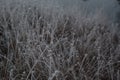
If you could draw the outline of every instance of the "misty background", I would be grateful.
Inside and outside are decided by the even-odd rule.
[[[58,11],[62,13],[71,13],[75,15],[81,14],[79,15],[83,16],[88,16],[92,18],[95,14],[96,17],[96,13],[98,16],[98,14],[106,16],[107,19],[113,22],[116,22],[119,18],[120,10],[120,6],[117,1],[118,0],[86,0],[88,1],[80,0],[1,0],[0,3],[0,5],[6,6],[7,5],[9,6],[10,5],[14,7],[14,6],[16,7],[15,5],[21,4],[30,6],[36,6],[40,8],[40,7],[45,9],[50,10]],[[30,5],[31,4],[33,5]]]

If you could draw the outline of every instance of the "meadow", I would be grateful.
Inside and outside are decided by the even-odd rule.
[[[90,13],[84,8],[77,8],[74,6],[71,8],[63,6],[62,9],[58,4],[58,3],[53,0],[39,0],[41,1],[33,0],[17,0],[19,1],[13,0],[1,0],[0,7],[0,80],[120,80],[120,31],[119,33],[120,27],[119,22],[117,22],[115,13],[112,13],[109,15],[102,9],[97,10]]]

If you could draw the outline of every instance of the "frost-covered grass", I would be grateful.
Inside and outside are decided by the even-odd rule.
[[[60,9],[59,6],[55,7],[48,5],[37,5],[30,2],[31,1],[21,3],[16,1],[7,3],[3,1],[0,6],[0,63],[0,80],[120,80],[120,40],[119,25],[115,24],[108,20],[107,15],[103,14],[102,11],[98,11],[93,15],[84,15],[80,12],[73,11]]]

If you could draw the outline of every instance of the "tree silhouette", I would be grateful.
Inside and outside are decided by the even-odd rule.
[[[119,5],[120,5],[120,0],[117,0]]]
[[[117,0],[119,5],[120,5],[120,0]],[[82,0],[85,1],[89,1],[87,0]]]
[[[87,0],[82,0],[85,1],[89,1]]]

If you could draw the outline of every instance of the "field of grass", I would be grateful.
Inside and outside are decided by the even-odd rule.
[[[93,16],[87,15],[83,15],[83,12],[78,12],[73,8],[75,11],[67,9],[62,9],[58,6],[53,8],[52,3],[50,5],[46,5],[37,3],[34,4],[28,0],[28,2],[24,2],[24,0],[21,2],[13,0],[9,0],[12,1],[8,3],[1,0],[0,7],[0,80],[120,80],[120,38],[119,25],[116,23],[112,23],[107,16],[107,15],[102,13],[102,10],[96,12]],[[45,0],[48,1],[50,0]]]

